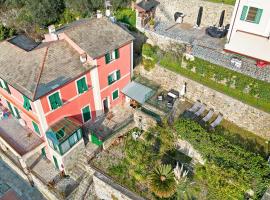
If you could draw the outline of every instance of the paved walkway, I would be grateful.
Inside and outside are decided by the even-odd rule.
[[[185,26],[185,24],[172,26],[175,23],[171,23],[160,21],[155,28],[155,33],[161,36],[167,37],[170,39],[178,41],[180,43],[189,43],[193,45],[193,50],[192,54],[195,56],[208,61],[215,64],[225,67],[238,72],[245,74],[254,78],[268,82],[270,82],[270,67],[268,66],[264,68],[259,68],[254,64],[256,64],[254,60],[245,57],[241,57],[242,63],[242,67],[238,68],[230,64],[231,58],[236,57],[236,54],[227,53],[223,51],[225,40],[224,38],[222,39],[211,38],[211,37],[205,34],[205,29],[200,29],[200,30]],[[150,34],[153,31],[147,30]]]
[[[14,190],[17,194],[18,197],[22,200],[41,200],[45,199],[41,193],[34,187],[31,187],[30,184],[23,179],[4,163],[4,162],[0,157],[0,199],[7,191]]]

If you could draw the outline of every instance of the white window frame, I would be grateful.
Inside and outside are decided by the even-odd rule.
[[[109,74],[110,77],[112,74],[113,78],[113,81],[111,85],[117,81],[117,71],[119,70],[115,70],[110,73]]]
[[[115,89],[112,93],[112,101],[114,101],[118,99],[119,99],[120,95],[119,90],[119,88]],[[116,91],[118,91],[118,97],[114,99],[113,98],[113,93]]]
[[[6,85],[4,80],[0,78],[1,85],[5,88],[2,89],[7,89]]]
[[[86,105],[82,108],[81,109],[81,113],[83,121],[83,123],[85,123],[93,119],[92,118],[91,108],[90,104],[88,104]],[[90,119],[88,121],[84,121],[83,113],[83,109],[87,107],[89,107],[90,113]]]
[[[47,101],[49,105],[50,110],[53,111],[57,110],[63,106],[64,104],[61,93],[60,89],[58,90],[57,90],[49,95],[47,95]],[[55,109],[52,109],[50,102],[49,97],[55,94],[56,93],[58,92],[60,97],[60,98],[62,102],[62,106]]]

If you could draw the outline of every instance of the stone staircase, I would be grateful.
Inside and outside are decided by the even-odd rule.
[[[90,192],[88,191],[93,181],[93,175],[95,171],[92,169],[88,163],[88,160],[94,156],[95,156],[95,153],[98,148],[97,146],[89,142],[86,146],[83,152],[80,153],[75,163],[71,168],[67,170],[69,175],[78,182],[78,186],[75,190],[67,199],[70,200],[81,200],[86,199],[85,196],[91,197],[91,199],[95,199],[95,197],[92,193],[92,191]]]

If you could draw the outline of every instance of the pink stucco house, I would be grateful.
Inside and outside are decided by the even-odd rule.
[[[53,26],[49,27],[49,31],[42,43],[37,43],[22,35],[16,36],[0,43],[0,104],[9,110],[16,122],[35,135],[33,149],[28,144],[29,152],[20,151],[20,145],[15,146],[12,139],[25,138],[21,133],[12,132],[2,119],[0,123],[0,144],[12,150],[20,157],[26,157],[30,151],[39,151],[54,163],[59,170],[65,169],[65,157],[76,147],[83,145],[82,132],[82,124],[90,120],[95,120],[97,116],[101,115],[126,99],[121,91],[131,80],[133,65],[133,37],[119,26],[108,19],[104,18],[83,19],[64,26],[56,30]]]

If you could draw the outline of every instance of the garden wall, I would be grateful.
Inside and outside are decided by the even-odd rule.
[[[207,87],[194,81],[173,72],[161,67],[157,65],[153,70],[147,71],[141,66],[136,69],[143,76],[161,85],[164,89],[168,90],[172,88],[180,90],[186,81],[187,85],[187,92],[186,97],[191,100],[194,101],[200,100],[207,105],[208,109],[213,108],[217,112],[221,112],[227,120],[232,122],[242,128],[252,132],[260,136],[270,139],[270,114],[257,109],[241,102],[228,96]]]
[[[114,182],[109,178],[102,174],[96,171],[93,177],[94,186],[96,194],[99,199],[108,200],[116,199],[119,200],[144,200],[144,199],[138,196],[127,189],[121,186]]]
[[[157,8],[156,14],[157,18],[158,18],[163,21],[168,21],[172,23],[174,22],[174,16],[175,12],[181,12],[185,14],[184,21],[182,22],[194,25],[195,25],[197,19],[199,8],[201,5],[203,8],[203,13],[202,17],[201,26],[205,26],[203,27],[214,25],[218,25],[219,19],[222,11],[225,10],[225,12],[224,25],[229,24],[231,19],[232,14],[234,7],[230,5],[227,5],[219,3],[213,3],[201,0],[159,0],[160,4]]]

